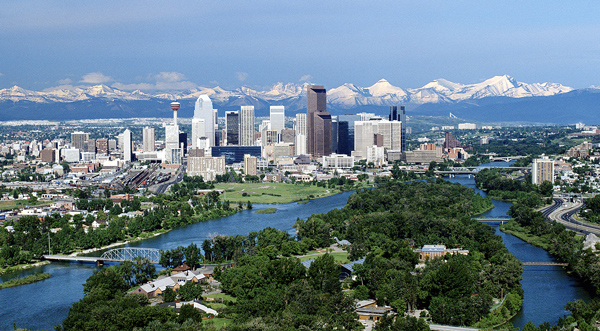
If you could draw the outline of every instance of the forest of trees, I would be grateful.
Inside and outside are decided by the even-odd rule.
[[[489,325],[513,314],[520,308],[522,294],[520,287],[521,264],[504,246],[491,227],[472,220],[474,201],[479,205],[492,204],[486,198],[474,199],[473,189],[439,180],[406,184],[393,181],[371,190],[363,190],[352,195],[344,208],[296,221],[297,237],[295,241],[302,247],[329,247],[334,236],[349,240],[352,244],[350,250],[350,259],[367,258],[363,265],[355,265],[357,279],[350,284],[356,299],[374,298],[381,305],[390,305],[400,314],[410,309],[429,309],[433,321],[437,323],[460,325]],[[353,330],[347,299],[340,295],[339,268],[328,255],[317,259],[306,272],[298,260],[282,256],[287,242],[293,241],[288,235],[268,228],[262,236],[260,232],[245,236],[231,237],[229,253],[237,262],[236,266],[225,270],[217,276],[226,292],[237,298],[237,303],[230,311],[236,322],[244,330],[255,323],[262,323],[267,326],[288,324],[295,326],[291,330],[329,325]],[[448,255],[442,260],[428,261],[424,268],[414,268],[419,258],[412,250],[425,244],[444,244],[449,248],[460,247],[471,250],[469,255]],[[399,317],[395,322],[387,325],[402,330],[415,326],[418,322]],[[506,297],[506,303],[502,308],[490,313],[493,298]],[[206,241],[207,256],[213,253],[215,241]]]
[[[228,201],[222,202],[217,191],[213,191],[203,197],[195,195],[197,189],[210,188],[212,184],[203,182],[201,177],[185,177],[183,183],[171,185],[171,194],[162,194],[151,198],[135,197],[132,201],[122,200],[120,204],[114,204],[110,199],[90,198],[86,191],[77,190],[72,193],[78,198],[76,203],[78,208],[89,211],[97,211],[96,216],[89,214],[85,218],[81,215],[62,215],[55,213],[40,220],[37,216],[25,216],[16,222],[10,221],[5,224],[14,226],[14,232],[10,232],[4,227],[0,227],[0,268],[23,263],[29,263],[32,259],[48,253],[48,238],[50,238],[52,254],[70,254],[76,250],[102,247],[116,242],[138,237],[144,233],[175,228],[181,226],[233,214],[237,211]],[[155,208],[143,210],[143,214],[135,217],[119,217],[120,213],[141,210],[141,202],[152,202]],[[107,223],[96,229],[91,227],[94,220]],[[84,225],[89,226],[87,233],[84,229]],[[50,231],[59,227],[60,231]]]

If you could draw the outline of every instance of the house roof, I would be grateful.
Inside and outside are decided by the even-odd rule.
[[[312,259],[308,259],[310,260],[306,260],[301,262],[305,267],[305,268],[309,269],[311,264],[316,260]]]
[[[365,262],[365,259],[363,258],[343,265],[342,267],[352,272],[354,272],[354,265],[358,264],[361,265]]]
[[[443,252],[446,250],[446,246],[444,245],[424,245],[422,249],[422,252]]]
[[[189,301],[187,302],[180,302],[176,303],[176,308],[180,308],[184,305],[187,305],[185,304],[191,305],[195,308],[203,311],[208,314],[211,314],[215,316],[218,316],[218,312],[215,310],[207,307],[195,301]]]
[[[157,289],[161,289],[159,290],[164,291],[167,287],[171,287],[175,285],[175,281],[172,278],[168,277],[164,277],[166,278],[158,279],[156,280],[147,284],[142,285],[141,288],[148,293],[155,291]]]

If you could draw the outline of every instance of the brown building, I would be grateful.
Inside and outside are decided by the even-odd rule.
[[[443,147],[445,149],[449,148],[453,148],[460,147],[460,144],[458,140],[453,137],[452,133],[449,132],[445,132],[445,139]]]
[[[51,163],[55,162],[55,156],[56,150],[54,149],[45,149],[41,151],[41,161],[44,162]]]
[[[307,88],[307,153],[317,158],[330,155],[332,151],[332,121],[331,116],[326,109],[326,89],[320,85],[309,85]]]
[[[96,153],[99,154],[108,154],[108,139],[104,138],[100,138],[102,139],[96,139]]]

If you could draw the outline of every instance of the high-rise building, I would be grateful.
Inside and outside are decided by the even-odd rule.
[[[551,183],[554,183],[554,161],[546,157],[541,159],[534,159],[532,166],[532,183],[538,185],[542,184],[545,180]]]
[[[245,155],[244,156],[244,171],[246,175],[256,176],[257,174],[257,158],[252,156],[248,154],[247,154]]]
[[[187,138],[187,133],[179,131],[179,146],[182,151],[182,156],[186,154],[187,152],[188,147]]]
[[[372,146],[378,146],[390,150],[395,150],[400,151],[401,147],[401,129],[402,123],[399,121],[377,120],[371,120],[367,121],[355,121],[354,138],[354,155],[359,159],[367,157],[367,149]]]
[[[96,139],[96,153],[99,154],[108,154],[108,139],[104,138],[99,138],[101,139]]]
[[[401,135],[401,141],[402,139],[401,147],[401,151],[405,151],[406,150],[405,146],[406,132],[406,122],[405,107],[403,106],[390,106],[389,122],[390,121],[398,121],[402,122]]]
[[[124,158],[122,159],[126,162],[131,162],[132,160],[132,143],[131,132],[128,128],[123,132],[124,144],[123,152]]]
[[[226,114],[226,133],[227,145],[239,145],[240,123],[239,111],[227,111]]]
[[[109,139],[108,142],[109,151],[113,151],[116,150],[117,146],[117,141],[114,139]]]
[[[455,148],[460,146],[460,142],[456,139],[453,136],[451,132],[445,132],[445,140],[443,146],[443,148]]]
[[[326,89],[320,85],[307,85],[307,152],[314,157],[319,157],[326,156],[331,154],[331,141],[332,137],[331,126],[331,116],[326,109]]]
[[[254,106],[242,106],[240,112],[240,123],[239,146],[254,146]]]
[[[143,130],[143,151],[146,152],[151,152],[155,151],[155,129],[150,127],[144,127]]]
[[[270,109],[270,114],[271,130],[277,131],[279,135],[284,128],[285,126],[285,107],[283,106],[271,106]]]
[[[93,153],[95,154],[96,152],[96,143],[95,139],[90,139],[85,142],[84,151],[84,152]]]
[[[331,146],[332,153],[338,154],[339,132],[339,126],[338,117],[332,117],[332,121],[331,123],[332,127],[331,142]]]
[[[80,150],[84,150],[85,148],[85,142],[90,139],[89,138],[89,133],[85,133],[80,131],[76,131],[72,133],[71,134],[71,143],[72,147],[73,147]]]
[[[174,118],[173,123],[165,125],[165,158],[168,163],[180,163],[178,162],[174,162],[173,155],[181,155],[181,151],[177,152],[180,154],[173,154],[173,150],[176,150],[180,148],[179,137],[179,128],[177,122],[177,112],[180,107],[180,103],[176,102],[171,103],[171,108],[174,114]]]
[[[307,155],[307,113],[298,113],[296,116],[295,128],[296,132],[295,144],[296,146],[296,155]]]
[[[355,121],[359,121],[361,117],[358,115],[338,115],[338,154],[344,154],[350,156],[354,148],[355,124],[354,126]]]
[[[200,95],[195,103],[194,116],[192,120],[192,148],[197,148],[198,138],[207,137],[208,147],[215,146],[215,126],[217,122],[216,111],[213,107],[212,102],[207,95]],[[199,120],[203,120],[204,130],[202,130],[202,121]]]

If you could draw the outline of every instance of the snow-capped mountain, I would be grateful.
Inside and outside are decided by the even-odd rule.
[[[362,87],[349,83],[333,88],[329,88],[327,94],[328,104],[337,108],[348,109],[359,106],[383,106],[403,104],[452,103],[466,100],[500,96],[514,98],[520,98],[538,96],[549,96],[568,92],[574,89],[555,83],[535,83],[531,84],[520,82],[509,76],[505,75],[491,78],[479,83],[465,85],[442,79],[436,79],[420,88],[404,89],[392,85],[385,78],[368,87]],[[267,89],[258,90],[245,86],[230,91],[219,87],[200,87],[184,91],[144,92],[137,90],[131,92],[104,85],[74,87],[70,86],[62,86],[41,91],[30,91],[17,86],[0,90],[0,101],[26,101],[36,103],[51,103],[56,102],[65,103],[98,99],[111,101],[194,100],[200,95],[207,94],[217,106],[224,107],[247,105],[255,105],[255,107],[266,107],[271,104],[281,104],[288,106],[302,108],[307,84],[282,83],[280,82]]]

